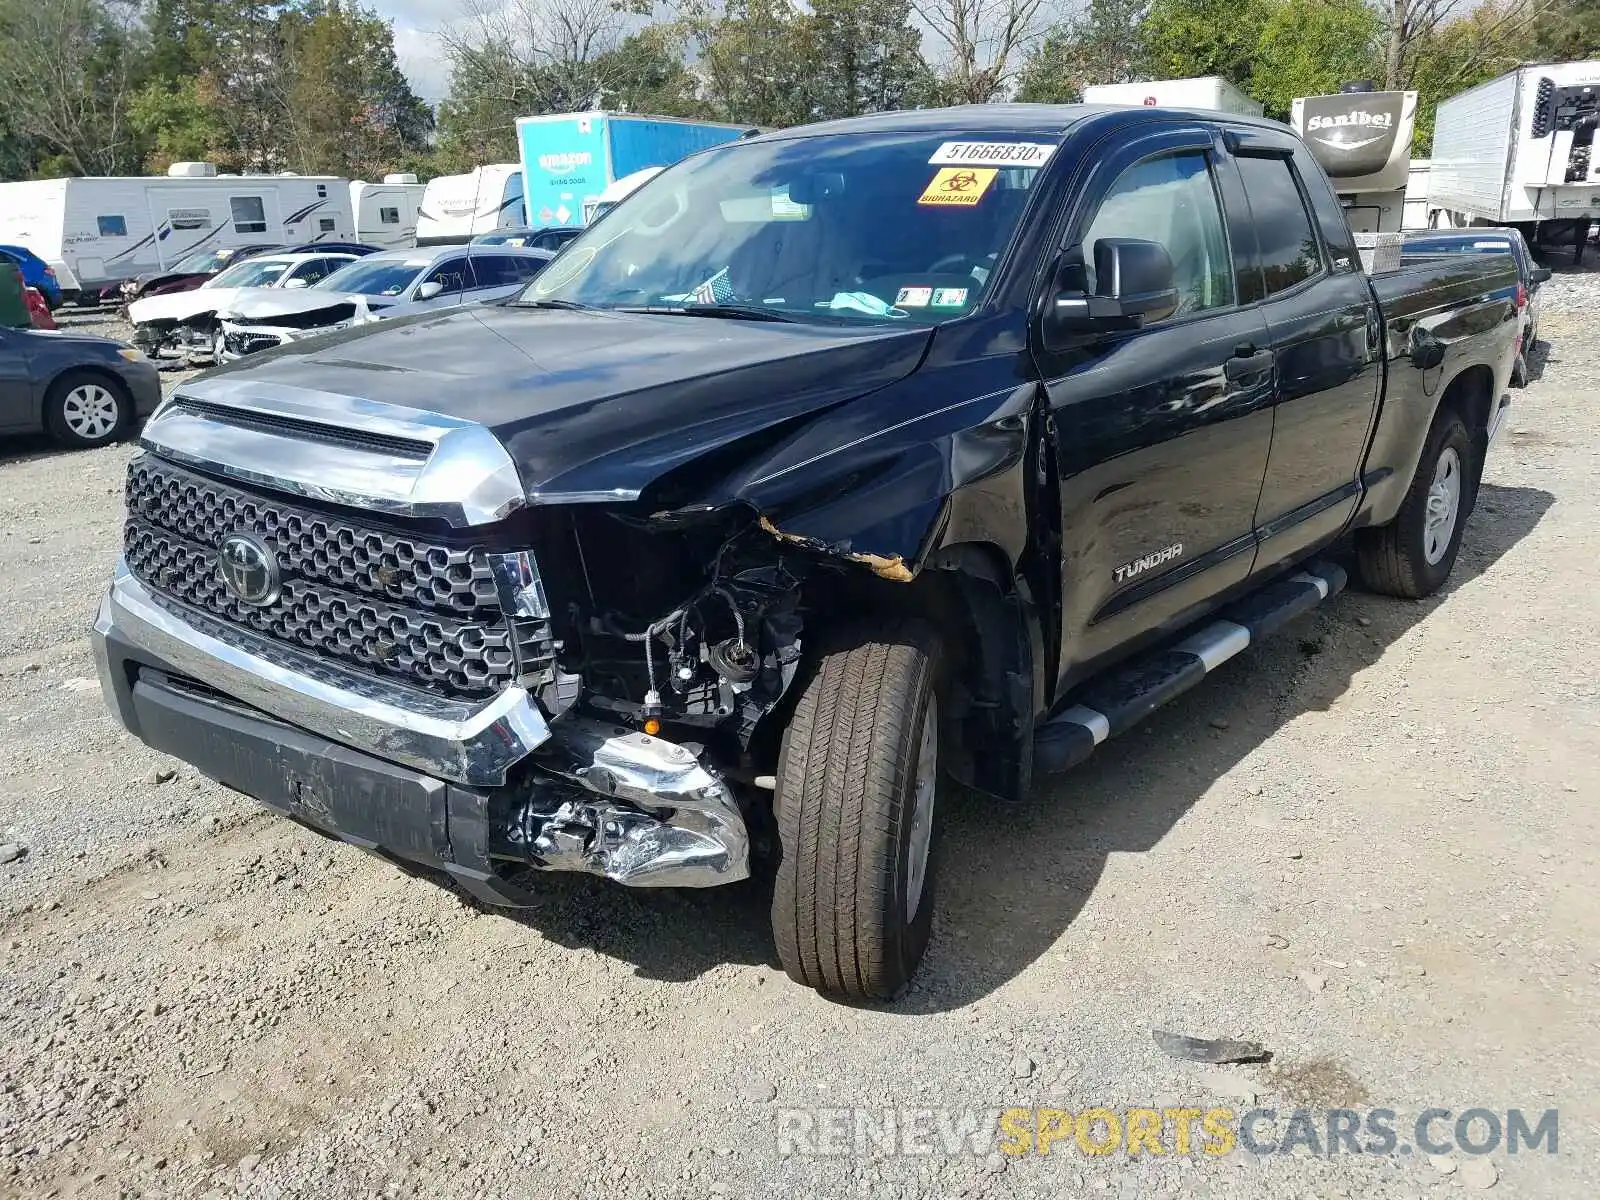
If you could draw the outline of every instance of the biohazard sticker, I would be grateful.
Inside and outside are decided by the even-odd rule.
[[[898,307],[911,308],[928,307],[932,298],[932,288],[926,287],[905,287],[898,290],[894,303]]]
[[[959,167],[948,167],[938,171],[918,200],[918,205],[933,205],[976,206],[998,172],[995,168],[979,169]]]
[[[929,165],[953,165],[979,167],[1040,167],[1049,159],[1055,147],[1048,144],[997,142],[948,142],[941,145],[929,160]]]

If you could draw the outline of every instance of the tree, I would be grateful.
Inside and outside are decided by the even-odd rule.
[[[1294,97],[1335,93],[1345,81],[1373,79],[1379,72],[1378,48],[1382,33],[1381,16],[1363,0],[1280,0],[1264,21],[1250,70],[1250,94],[1264,104],[1267,115],[1287,121]]]
[[[1448,45],[1455,58],[1440,83],[1459,92],[1467,79],[1479,80],[1497,73],[1493,65],[1510,61],[1513,65],[1522,52],[1532,49],[1536,29],[1570,0],[1490,0],[1469,9],[1469,0],[1385,0],[1384,82],[1391,89],[1411,89],[1419,75],[1439,75],[1432,60],[1442,45]]]
[[[1252,77],[1262,37],[1276,6],[1275,0],[1152,0],[1143,27],[1148,58],[1146,66],[1152,76],[1178,78],[1219,75],[1245,90],[1252,91]]]
[[[1089,7],[1080,17],[1053,26],[1028,54],[1019,78],[1017,100],[1036,102],[1070,103],[1080,101],[1083,87],[1093,84],[1126,83],[1146,78],[1147,53],[1141,27],[1147,8],[1147,0],[1091,0]]]
[[[138,168],[142,150],[128,117],[136,80],[140,32],[133,0],[0,0],[0,102],[5,108],[5,124],[26,134],[34,147],[35,167],[42,167],[44,159],[54,159],[54,169],[77,174],[117,174]]]
[[[670,116],[701,117],[708,115],[709,107],[698,95],[699,81],[685,64],[682,34],[673,24],[661,23],[648,26],[597,58],[595,68],[600,84],[599,105],[606,109]]]
[[[1582,60],[1600,57],[1600,0],[1567,0],[1554,7],[1536,27],[1534,41],[1535,56],[1542,61],[1552,62]]]
[[[911,0],[914,11],[933,36],[946,50],[946,59],[940,65],[942,96],[950,103],[986,103],[1004,96],[1020,64],[1019,60],[1036,35],[1043,0]]]
[[[820,68],[815,28],[807,15],[787,0],[731,0],[724,8],[700,3],[686,10],[680,20],[703,80],[705,97],[716,115],[726,120],[780,128],[809,121],[815,110]]]
[[[842,117],[910,107],[930,90],[931,74],[920,50],[920,35],[913,25],[911,0],[812,0],[810,44],[815,56],[814,116],[821,118]]]

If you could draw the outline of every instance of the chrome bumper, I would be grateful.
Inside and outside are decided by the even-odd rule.
[[[210,632],[176,616],[156,601],[120,560],[109,593],[103,600],[93,627],[96,658],[103,688],[115,712],[118,707],[105,641],[112,634],[169,668],[301,729],[443,780],[475,786],[503,785],[509,769],[551,738],[550,727],[534,698],[523,688],[511,688],[482,703],[450,699],[348,670],[331,661],[236,630]]]

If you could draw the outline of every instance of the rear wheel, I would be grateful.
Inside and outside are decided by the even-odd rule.
[[[1419,598],[1432,594],[1446,581],[1453,567],[1476,488],[1476,465],[1470,435],[1458,414],[1445,409],[1436,416],[1415,475],[1397,516],[1386,526],[1358,531],[1356,542],[1358,576],[1370,590],[1406,598]]]
[[[939,780],[939,697],[936,638],[925,624],[908,623],[858,632],[840,639],[823,657],[802,692],[782,744],[774,802],[782,853],[773,895],[772,924],[780,959],[790,977],[830,997],[851,1001],[890,1000],[904,991],[919,965],[930,937],[933,909],[933,836]]]
[[[122,385],[106,377],[86,372],[69,372],[53,384],[46,398],[45,417],[48,432],[63,445],[80,448],[104,445],[123,437],[132,421],[133,404]]]

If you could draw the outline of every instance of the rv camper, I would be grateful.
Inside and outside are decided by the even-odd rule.
[[[386,249],[412,248],[415,244],[419,210],[425,188],[414,173],[386,174],[380,184],[354,180],[350,185],[351,205],[357,242]]]
[[[1200,77],[1135,83],[1091,85],[1083,88],[1084,103],[1141,105],[1211,110],[1246,116],[1262,116],[1264,107],[1225,79],[1215,76]]]
[[[1593,219],[1600,218],[1600,155],[1595,152],[1600,126],[1600,60],[1520,67],[1438,104],[1430,172],[1430,214],[1434,225],[1445,228],[1481,225],[1519,227],[1531,245],[1570,238],[1579,249]]]
[[[218,175],[212,163],[176,163],[164,177],[95,177],[0,183],[0,243],[21,243],[52,265],[66,294],[95,292],[141,274],[163,271],[196,249],[307,243],[320,240],[351,240],[354,236],[346,180],[329,177],[282,175]]]
[[[667,167],[692,153],[754,133],[753,127],[600,111],[522,118],[516,123],[527,195],[528,225],[534,228],[583,224],[609,186],[646,168]]]
[[[467,243],[474,237],[501,229],[525,227],[528,223],[524,209],[523,172],[517,164],[494,164],[479,167],[466,174],[436,177],[428,182],[423,194],[417,220],[415,242],[417,246]]]
[[[1291,107],[1291,123],[1329,177],[1345,211],[1351,230],[1357,233],[1398,233],[1403,227],[1417,100],[1417,92],[1378,92],[1368,83],[1347,83],[1338,94],[1295,98]]]

